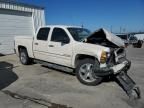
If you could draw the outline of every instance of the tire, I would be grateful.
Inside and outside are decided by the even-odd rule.
[[[99,84],[100,84],[101,80],[102,82],[102,77],[100,77],[94,76],[93,71],[94,66],[97,67],[99,67],[99,63],[98,62],[93,60],[94,59],[83,59],[85,60],[80,60],[76,68],[76,71],[75,69],[77,79],[83,84],[90,86],[95,86]]]
[[[20,61],[23,65],[27,65],[30,64],[30,60],[31,61],[29,57],[26,49],[20,49],[19,55],[20,53],[19,59],[20,57]]]
[[[143,42],[144,41],[138,40],[137,45],[136,43],[136,48],[142,48]]]

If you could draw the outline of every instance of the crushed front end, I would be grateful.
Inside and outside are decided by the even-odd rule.
[[[126,52],[124,48],[114,48],[116,49],[112,49],[108,57],[106,54],[106,58],[105,61],[103,57],[102,61],[103,60],[101,65],[99,69],[95,69],[95,73],[93,73],[97,76],[103,77],[106,76],[113,76],[115,80],[126,93],[129,97],[135,99],[139,99],[140,97],[140,91],[139,87],[137,87],[136,83],[128,76],[127,72],[130,68],[131,67],[131,63],[128,59],[127,61],[126,54]]]
[[[99,62],[100,60],[100,66],[99,68],[95,66],[94,69],[94,75],[95,77],[100,76],[98,77],[110,76],[114,76],[116,80],[116,81],[123,89],[127,94],[129,97],[140,98],[140,92],[139,87],[137,87],[135,82],[128,76],[127,72],[130,68],[131,67],[131,63],[126,57],[126,52],[124,47],[124,43],[120,38],[108,31],[102,28],[103,29],[100,29],[91,34],[90,36],[86,38],[84,42],[92,44],[94,44],[98,45],[103,46],[109,49],[109,51],[103,51],[101,52],[101,56]],[[135,93],[136,97],[134,95]]]

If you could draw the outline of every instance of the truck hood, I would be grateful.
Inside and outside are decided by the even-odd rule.
[[[89,36],[86,38],[86,42],[89,43],[97,44],[108,47],[120,47],[124,46],[124,41],[123,43],[122,39],[117,36],[102,28],[94,32]]]

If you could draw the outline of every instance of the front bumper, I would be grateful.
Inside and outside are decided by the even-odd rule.
[[[127,72],[130,68],[131,66],[131,62],[129,60],[125,60],[125,61],[119,64],[112,66],[105,67],[103,68],[95,69],[94,74],[97,76],[106,76],[114,74],[115,75],[123,71],[123,72]]]
[[[120,87],[124,90],[129,97],[129,98],[134,99],[140,99],[141,97],[141,93],[139,88],[133,80],[127,75],[127,71],[129,70],[131,66],[131,62],[127,60],[125,60],[125,61],[119,64],[109,67],[97,69],[95,69],[94,74],[96,78],[97,76],[101,77],[113,75],[115,76],[115,80]]]

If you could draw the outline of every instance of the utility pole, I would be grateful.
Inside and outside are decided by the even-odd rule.
[[[81,27],[84,28],[84,27],[83,23]]]
[[[120,32],[121,34],[121,29],[122,29],[120,25]]]
[[[126,28],[123,28],[123,33],[126,33]]]
[[[84,26],[83,21],[81,27],[84,28]]]
[[[111,33],[114,31],[112,29],[113,29],[111,24],[110,30],[111,29]]]

